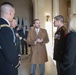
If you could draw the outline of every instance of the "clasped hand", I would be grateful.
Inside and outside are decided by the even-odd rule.
[[[36,41],[39,43],[43,42],[43,38],[38,38]]]

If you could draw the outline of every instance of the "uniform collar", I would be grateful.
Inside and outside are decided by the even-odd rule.
[[[65,27],[63,26],[62,26],[57,30],[59,31],[63,28]]]
[[[4,19],[8,24],[10,27],[10,22],[6,19],[2,17],[2,19]]]

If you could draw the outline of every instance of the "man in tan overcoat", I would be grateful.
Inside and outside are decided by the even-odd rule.
[[[40,75],[44,75],[45,71],[45,62],[49,61],[48,60],[46,48],[45,44],[49,42],[47,31],[44,29],[40,28],[40,23],[39,19],[35,19],[34,22],[34,29],[30,30],[28,34],[27,41],[27,43],[31,45],[32,54],[31,61],[32,64],[31,69],[31,75],[35,75],[36,65],[39,65]]]

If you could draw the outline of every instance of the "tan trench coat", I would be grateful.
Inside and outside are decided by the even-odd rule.
[[[44,29],[40,28],[39,34],[37,36],[35,29],[30,30],[28,34],[27,41],[27,43],[31,45],[31,48],[32,52],[31,50],[32,54],[31,59],[31,63],[36,64],[41,64],[46,62],[47,61],[48,61],[47,53],[45,44],[49,42],[48,35],[47,36],[47,31]],[[43,38],[43,43],[37,43],[35,46],[35,42],[37,38]]]

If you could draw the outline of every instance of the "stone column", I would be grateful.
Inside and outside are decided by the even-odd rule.
[[[59,15],[59,0],[53,0],[53,18],[58,15]],[[53,37],[55,32],[56,32],[57,28],[53,26]]]
[[[76,0],[71,0],[71,14],[72,14],[76,13]]]
[[[53,17],[59,14],[59,0],[53,0]]]
[[[38,18],[38,0],[32,0],[33,4],[33,8],[34,12],[33,11],[34,19]]]
[[[59,15],[59,0],[53,0],[53,18],[58,15]],[[53,34],[52,32],[53,39],[54,39],[54,35],[57,30],[57,27],[54,27],[54,24],[53,26],[52,30],[53,28]],[[54,40],[53,41],[53,46],[54,44]]]

